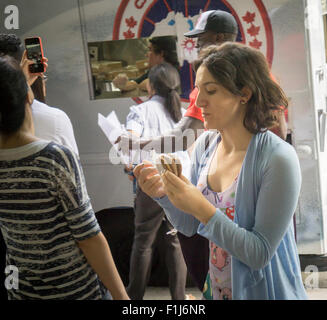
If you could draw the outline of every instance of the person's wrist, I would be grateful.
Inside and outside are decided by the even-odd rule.
[[[28,85],[31,86],[32,86],[35,81],[36,81],[37,77],[38,76],[34,76],[28,75],[26,77]]]
[[[208,200],[204,199],[204,201],[200,203],[196,210],[195,217],[202,223],[206,225],[215,214],[216,213],[216,209]]]

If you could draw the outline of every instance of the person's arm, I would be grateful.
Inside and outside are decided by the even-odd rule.
[[[31,73],[29,69],[29,66],[35,63],[33,62],[35,61],[27,59],[27,53],[25,49],[20,64],[21,67],[26,79],[29,86],[31,86],[36,80],[39,76],[42,76],[42,73]],[[42,61],[46,68],[48,67],[48,59],[44,57]]]
[[[149,79],[147,78],[145,79],[138,84],[138,88],[143,91],[148,91]]]
[[[151,140],[141,140],[141,149],[145,149],[149,148],[149,144],[160,147],[160,150],[164,150],[165,146],[165,141],[172,141],[172,149],[166,152],[171,152],[184,151],[191,147],[200,134],[202,134],[204,130],[203,122],[195,118],[191,117],[183,117],[175,128],[168,132],[164,135],[156,137]]]
[[[57,195],[63,210],[63,216],[66,221],[72,236],[84,254],[90,265],[106,287],[115,299],[128,299],[128,297],[113,260],[109,246],[101,231],[93,210],[86,188],[84,176],[80,162],[77,156],[70,149],[57,145],[53,147],[57,152],[56,156],[57,164],[54,168],[54,186],[56,186]]]
[[[152,163],[144,161],[144,163],[137,166],[134,170],[134,175],[137,179],[139,185],[143,192],[144,192],[151,197],[163,208],[168,219],[175,228],[186,236],[191,236],[197,233],[197,231],[200,221],[196,218],[174,206],[167,196],[167,192],[164,188],[162,180],[157,170]],[[213,150],[216,144],[212,144],[217,134],[206,132],[195,142],[195,149],[191,156],[191,161],[190,180],[193,185],[196,185],[198,177],[198,170],[201,165],[200,161],[208,146]],[[211,154],[208,151],[206,158]],[[187,195],[185,199],[190,198]]]
[[[209,204],[204,204],[203,196],[195,187],[173,175],[168,175],[167,180],[166,189],[171,193],[167,193],[171,202],[180,209],[190,214],[201,222],[198,233],[212,241],[228,252],[233,256],[251,268],[257,270],[265,267],[269,262],[275,253],[290,224],[297,205],[301,184],[301,172],[298,159],[295,150],[280,144],[277,149],[272,151],[268,158],[270,163],[262,170],[263,175],[254,214],[255,216],[255,223],[252,229],[245,229],[239,226],[231,220],[219,209],[214,210]],[[242,216],[242,208],[238,208],[236,214]],[[246,190],[243,190],[244,194],[238,195],[242,197],[246,197]]]
[[[200,223],[198,219],[182,210],[180,210],[172,204],[168,197],[169,196],[165,196],[161,198],[153,198],[164,210],[165,214],[169,221],[173,226],[178,231],[188,237],[190,237],[196,234]]]
[[[146,83],[148,82],[147,75],[149,74],[147,73],[134,80],[132,79],[128,79],[127,75],[125,74],[118,74],[112,81],[114,85],[122,91],[131,91],[135,89],[139,88],[142,90],[147,91]]]
[[[147,139],[142,138],[138,138],[134,136],[121,136],[115,143],[120,143],[121,149],[126,150],[130,150],[140,149],[144,151],[154,149],[158,153],[173,153],[179,151],[184,151],[191,147],[200,134],[202,134],[204,130],[204,126],[202,121],[192,117],[183,117],[179,123],[175,128],[163,135]]]
[[[129,80],[126,74],[124,73],[120,73],[122,74],[118,74],[112,81],[115,86],[116,87],[122,91],[129,91],[134,89],[137,88],[138,84],[134,81],[133,80]]]
[[[173,205],[168,198],[164,189],[162,181],[157,169],[155,168],[153,164],[145,160],[142,164],[136,166],[133,172],[135,177],[137,178],[138,184],[142,191],[152,198],[163,208],[168,219],[175,229],[187,236],[191,236],[196,233],[199,225],[199,221],[190,215],[180,210]]]
[[[118,88],[122,91],[131,91],[138,88],[138,84],[133,80],[129,80],[123,87],[120,87]]]
[[[96,235],[83,241],[79,241],[78,245],[83,252],[87,260],[91,266],[97,274],[102,282],[105,286],[110,292],[114,300],[128,300],[129,298],[127,294],[123,283],[120,277],[115,264],[109,247],[107,241],[101,231]]]

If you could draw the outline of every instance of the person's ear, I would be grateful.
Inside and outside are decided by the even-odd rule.
[[[160,58],[161,62],[159,63],[163,63],[165,60],[164,56],[164,52],[163,49],[160,53],[160,56],[161,60]]]
[[[215,35],[215,43],[218,45],[223,44],[221,43],[225,42],[225,39],[224,34],[220,33],[219,33]]]
[[[241,104],[245,104],[250,100],[252,96],[252,92],[250,88],[246,86],[244,87],[243,87],[241,91],[242,93],[241,100],[240,98]]]

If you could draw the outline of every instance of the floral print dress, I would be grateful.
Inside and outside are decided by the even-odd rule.
[[[210,252],[209,271],[206,280],[203,292],[203,298],[209,300],[232,300],[231,262],[231,258],[230,254],[218,246],[213,242],[209,240]],[[237,177],[233,182],[229,188],[222,192],[214,192],[208,184],[208,174],[209,168],[213,155],[207,163],[202,172],[198,182],[197,187],[211,204],[218,208],[232,220],[234,220],[234,214],[235,210],[234,206],[235,202],[235,195],[237,183]]]

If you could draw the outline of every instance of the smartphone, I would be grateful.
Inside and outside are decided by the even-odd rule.
[[[40,37],[34,37],[32,38],[26,38],[25,41],[25,46],[27,53],[27,58],[34,61],[34,63],[29,66],[31,74],[32,73],[42,73],[46,71],[43,62],[43,56],[44,58],[43,51],[42,42]]]

